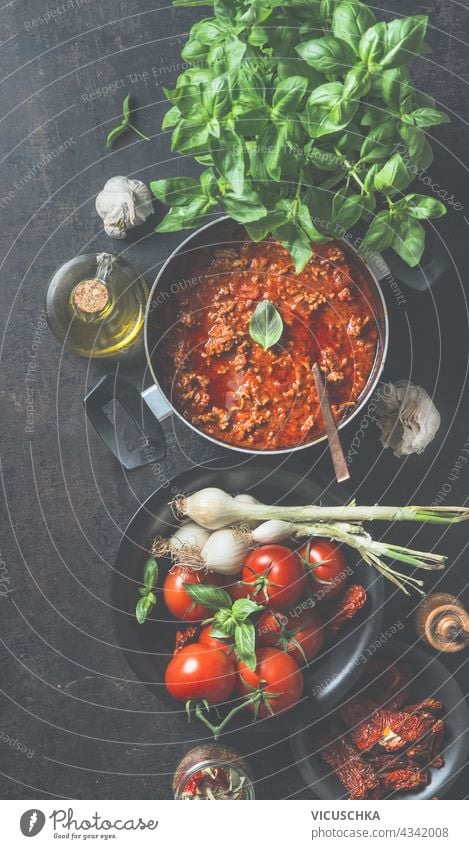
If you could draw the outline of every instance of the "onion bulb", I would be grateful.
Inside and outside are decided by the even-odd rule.
[[[272,543],[280,543],[291,537],[296,529],[295,524],[280,520],[272,519],[261,524],[251,532],[250,536],[252,543],[262,545]]]
[[[233,576],[240,572],[248,552],[248,547],[235,530],[227,528],[223,528],[212,533],[203,548],[201,554],[203,564],[206,569],[223,575]]]
[[[169,555],[175,563],[184,564],[194,569],[203,568],[201,562],[201,551],[208,540],[210,536],[210,532],[193,522],[189,521],[180,526],[169,539],[159,538],[155,539],[152,546],[152,554],[155,556],[165,556]]]

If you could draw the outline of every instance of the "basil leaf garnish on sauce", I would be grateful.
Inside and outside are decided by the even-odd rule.
[[[279,313],[273,304],[266,300],[264,300],[257,305],[249,324],[249,331],[252,339],[261,345],[266,351],[280,340],[283,332],[283,322]]]

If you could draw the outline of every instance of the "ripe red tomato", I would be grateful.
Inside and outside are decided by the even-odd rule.
[[[184,583],[213,585],[219,587],[224,585],[224,578],[214,573],[206,573],[202,571],[195,571],[184,565],[176,565],[171,568],[165,579],[163,587],[164,600],[168,609],[177,619],[187,621],[200,621],[213,615],[213,611],[199,604],[194,604],[184,587]]]
[[[234,645],[233,640],[229,638],[223,639],[212,636],[212,624],[208,624],[202,628],[199,638],[199,642],[212,647],[224,651],[232,660],[234,657]]]
[[[184,702],[190,699],[205,699],[210,703],[220,703],[228,699],[234,690],[236,679],[234,663],[230,659],[225,652],[199,642],[187,645],[174,655],[167,667],[165,677],[166,686],[170,694],[176,699]]]
[[[274,646],[288,652],[300,666],[317,655],[321,649],[324,641],[323,623],[318,613],[314,610],[305,610],[297,616],[265,611],[261,616],[257,624],[257,644],[261,646]]]
[[[315,538],[299,550],[299,554],[303,561],[311,564],[310,579],[310,586],[313,591],[313,597],[315,601],[328,601],[341,592],[348,578],[349,568],[341,549],[336,544],[320,538]],[[321,583],[325,581],[331,583]]]
[[[299,702],[303,689],[303,678],[301,670],[295,660],[287,653],[274,648],[265,647],[256,650],[257,666],[253,673],[242,661],[238,661],[237,668],[237,691],[242,695],[250,694],[262,684],[266,700],[270,708],[265,704],[260,704],[258,716],[267,716],[272,713],[277,714],[291,708]],[[255,707],[251,704],[246,707],[251,713],[255,713]]]
[[[298,555],[285,546],[273,544],[262,546],[251,552],[246,558],[242,573],[242,580],[252,584],[253,588],[251,595],[252,599],[273,609],[281,610],[290,607],[303,593],[307,584],[307,579],[304,565]]]

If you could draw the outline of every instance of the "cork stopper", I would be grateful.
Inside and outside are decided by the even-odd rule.
[[[458,598],[446,593],[435,593],[429,595],[419,606],[415,615],[415,622],[417,634],[425,639],[427,643],[437,650],[451,653],[459,651],[469,646],[469,615]]]
[[[107,287],[103,281],[95,278],[83,279],[74,289],[72,296],[73,303],[78,312],[86,319],[91,319],[99,315],[108,305],[110,298],[109,292]]]

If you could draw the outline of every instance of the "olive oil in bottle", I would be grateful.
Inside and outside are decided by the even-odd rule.
[[[132,346],[142,334],[149,287],[139,271],[126,260],[109,253],[80,255],[61,266],[53,275],[46,296],[46,308],[48,323],[53,333],[66,348],[77,355],[92,358],[116,356]]]

